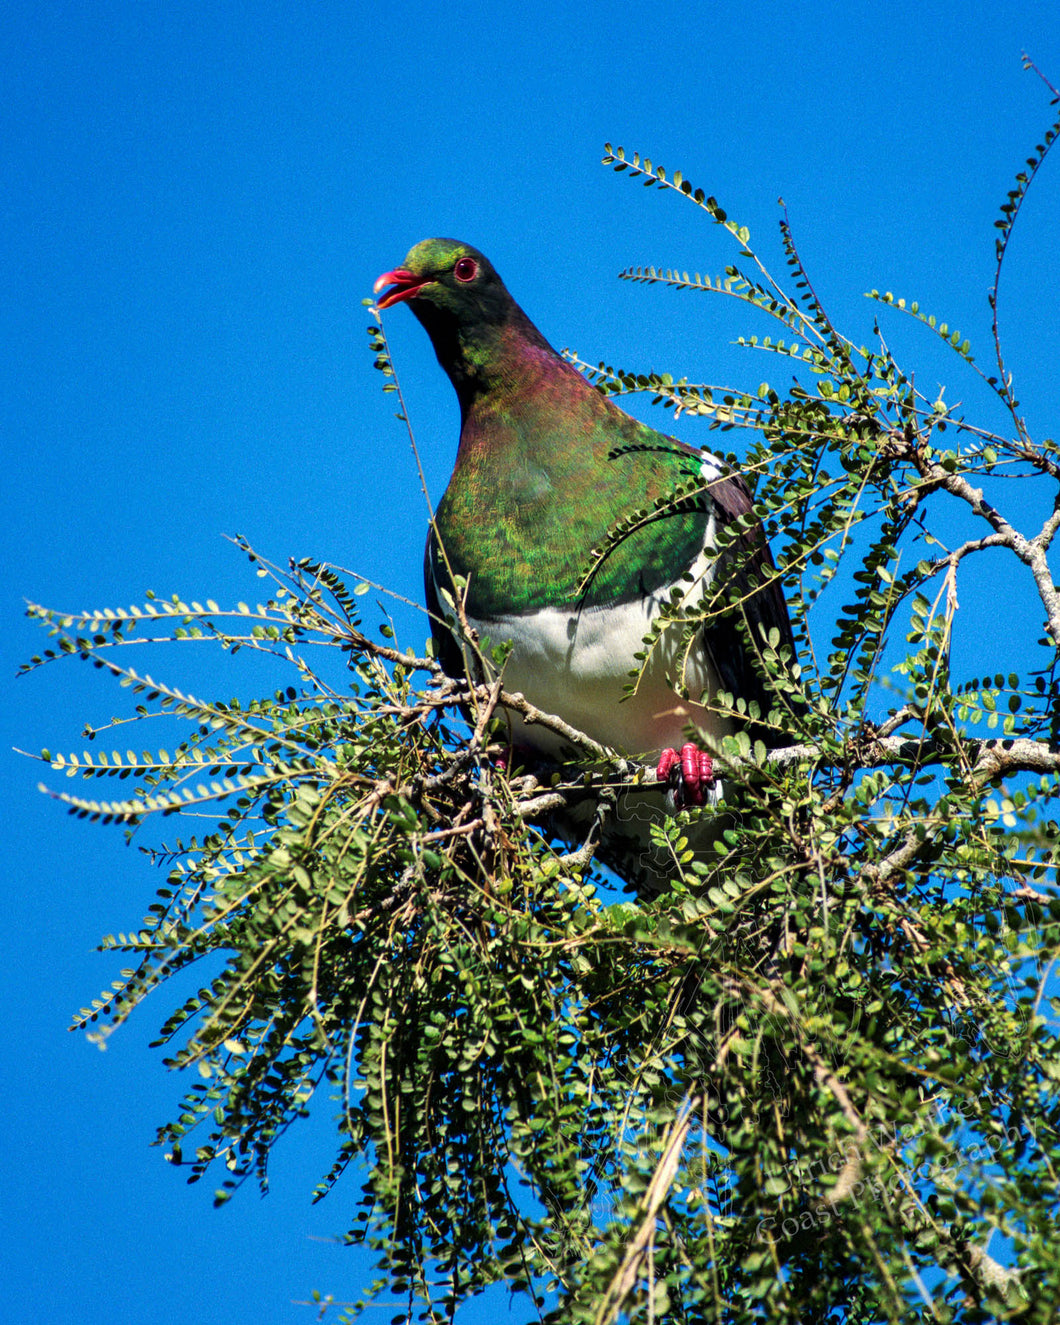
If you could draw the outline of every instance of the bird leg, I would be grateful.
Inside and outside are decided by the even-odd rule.
[[[677,810],[690,805],[703,805],[706,800],[706,792],[714,784],[713,761],[710,755],[690,742],[683,745],[679,754],[674,748],[667,748],[662,751],[657,765],[656,774],[658,780],[667,784]]]

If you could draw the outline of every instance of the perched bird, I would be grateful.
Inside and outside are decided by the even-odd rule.
[[[763,719],[774,706],[760,667],[750,653],[771,627],[795,655],[787,611],[760,526],[745,531],[722,556],[712,555],[719,530],[751,512],[751,494],[742,478],[715,458],[659,433],[620,410],[552,349],[514,300],[486,256],[466,243],[441,238],[424,240],[374,283],[380,310],[405,301],[427,332],[460,401],[461,427],[455,466],[427,541],[425,584],[443,664],[449,671],[462,664],[444,620],[455,591],[450,576],[462,578],[467,621],[483,640],[511,644],[503,685],[607,747],[658,763],[659,777],[674,784],[678,803],[703,803],[713,782],[710,755],[735,723],[709,706],[718,690],[756,703]],[[747,630],[741,634],[729,616],[710,621],[687,649],[678,629],[667,629],[655,643],[634,694],[623,698],[653,620],[676,590],[694,604],[719,574],[739,580]],[[619,808],[602,856],[633,881],[659,887],[664,868],[652,862],[645,819],[660,812],[640,797]],[[512,744],[555,757],[565,753],[563,738],[512,713]],[[590,576],[594,549],[605,549],[609,530],[637,510],[650,513],[597,562]],[[654,505],[691,481],[700,491],[665,512]]]

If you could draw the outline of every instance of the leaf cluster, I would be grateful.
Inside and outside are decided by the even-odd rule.
[[[159,1044],[193,1083],[157,1139],[194,1182],[214,1173],[219,1203],[249,1179],[266,1186],[272,1147],[323,1096],[337,1114],[336,1156],[315,1192],[344,1202],[347,1236],[376,1247],[383,1289],[407,1300],[405,1319],[444,1320],[490,1284],[505,1283],[531,1320],[587,1322],[1052,1321],[1060,1294],[1060,1075],[1052,969],[1060,948],[1060,898],[1056,895],[1060,604],[1048,560],[1060,519],[1060,461],[1055,441],[1031,437],[999,350],[996,277],[991,298],[997,372],[982,376],[1012,428],[985,430],[966,409],[925,396],[875,323],[868,345],[844,337],[822,306],[782,216],[786,285],[770,276],[744,229],[682,176],[608,145],[604,163],[698,206],[740,246],[721,279],[666,268],[630,267],[625,278],[737,298],[780,330],[742,341],[749,352],[779,355],[790,382],[741,390],[575,360],[606,393],[642,392],[747,444],[717,459],[754,485],[754,514],[719,529],[713,574],[681,585],[644,640],[642,664],[663,644],[678,658],[720,620],[741,633],[773,698],[768,713],[729,693],[711,701],[742,728],[716,753],[728,791],[719,809],[656,818],[653,845],[672,862],[672,888],[656,898],[625,898],[594,861],[599,824],[652,791],[651,777],[504,691],[504,676],[446,675],[433,658],[366,635],[358,601],[372,586],[336,568],[301,562],[282,572],[242,545],[271,596],[255,606],[150,599],[144,607],[77,614],[30,608],[54,641],[29,667],[76,657],[99,667],[135,696],[134,720],[176,724],[184,735],[168,749],[99,751],[109,727],[87,730],[91,751],[39,756],[55,772],[114,794],[57,793],[72,813],[137,832],[154,816],[178,831],[149,852],[166,877],[141,926],[104,940],[128,965],[74,1023],[106,1038],[149,994],[196,987],[163,1012]],[[1046,629],[1018,658],[964,675],[955,661],[967,565],[993,566],[1026,584]],[[138,644],[191,642],[268,654],[293,683],[255,700],[203,701],[123,664]],[[503,713],[520,707],[582,751],[563,767],[512,768]],[[712,499],[709,468],[648,510],[629,513],[586,558],[585,579],[636,528]],[[795,624],[796,656],[758,626],[754,595],[773,577],[783,584]],[[972,375],[980,371],[965,337],[876,291],[881,318],[896,309],[926,323]],[[1002,210],[997,271],[1025,192],[1056,136],[1053,126]],[[1000,480],[1043,490],[1048,516],[1026,529]],[[399,390],[381,324],[369,336],[385,390]],[[760,520],[776,557],[746,580]],[[555,827],[589,805],[584,840],[560,840]],[[182,835],[193,814],[210,827]]]

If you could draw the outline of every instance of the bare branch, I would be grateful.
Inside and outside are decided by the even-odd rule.
[[[604,1296],[594,1318],[594,1325],[609,1325],[618,1318],[648,1256],[655,1230],[657,1216],[668,1195],[676,1174],[682,1150],[687,1140],[693,1117],[703,1098],[694,1096],[685,1101],[667,1132],[662,1153],[640,1205],[642,1216],[636,1232],[628,1244],[623,1259]]]
[[[1054,640],[1060,643],[1060,599],[1046,557],[1046,550],[1055,527],[1050,520],[1036,540],[1027,540],[984,496],[983,490],[974,488],[963,475],[949,471],[937,462],[928,459],[919,448],[907,442],[906,452],[924,478],[968,504],[974,513],[988,522],[996,532],[983,546],[1007,546],[1031,571],[1048,618],[1050,632]]]

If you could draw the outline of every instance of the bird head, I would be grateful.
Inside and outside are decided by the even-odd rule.
[[[502,320],[511,302],[511,297],[488,259],[471,245],[450,239],[435,238],[422,241],[412,248],[399,268],[383,273],[375,282],[373,289],[376,295],[386,290],[376,305],[381,310],[403,301],[409,301],[413,312],[424,322],[438,318],[460,322]]]
[[[405,301],[428,333],[440,363],[450,377],[463,404],[468,392],[493,378],[513,346],[549,348],[511,296],[490,261],[473,246],[453,239],[435,238],[422,241],[410,250],[401,266],[382,274],[373,285],[380,311]]]

